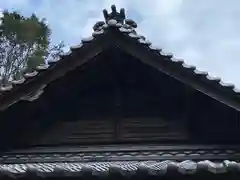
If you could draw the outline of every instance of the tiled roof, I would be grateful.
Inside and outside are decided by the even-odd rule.
[[[138,34],[136,31],[137,24],[133,20],[129,19],[125,19],[124,9],[121,9],[119,14],[116,10],[116,6],[112,6],[112,13],[108,14],[105,9],[104,12],[105,21],[100,21],[96,23],[93,27],[94,31],[91,36],[87,38],[83,38],[81,43],[75,46],[70,47],[70,51],[61,55],[61,58],[59,62],[63,60],[66,60],[71,57],[73,52],[82,49],[86,44],[93,43],[100,37],[109,33],[109,31],[114,31],[119,32],[132,39],[136,41],[134,42],[140,44],[146,48],[159,56],[159,59],[164,59],[168,63],[182,71],[187,72],[187,76],[197,79],[199,79],[207,84],[212,86],[217,89],[220,89],[227,94],[239,98],[240,90],[236,88],[233,84],[225,83],[219,78],[211,77],[207,72],[203,72],[199,70],[194,66],[189,65],[185,63],[182,59],[178,59],[174,58],[172,54],[163,52],[161,48],[156,47],[149,41],[143,36]],[[1,93],[0,98],[6,94],[19,86],[23,85],[25,82],[35,78],[37,79],[37,75],[41,73],[41,71],[45,70],[50,66],[46,65],[42,65],[35,68],[37,69],[30,73],[25,73],[21,79],[13,80],[6,84],[2,84],[0,87],[0,91]],[[14,103],[20,100],[27,100],[32,101],[36,99],[43,93],[45,85],[36,92],[33,92],[22,97],[13,102]]]
[[[8,176],[14,178],[28,176],[52,177],[63,176],[80,176],[84,175],[91,176],[105,176],[113,174],[118,174],[122,176],[129,176],[141,173],[148,175],[160,176],[174,172],[185,174],[194,174],[197,172],[206,172],[214,174],[231,172],[234,171],[239,172],[240,166],[240,153],[237,147],[225,147],[225,148],[218,146],[193,146],[189,145],[175,146],[167,146],[152,144],[147,145],[119,145],[97,146],[84,146],[80,147],[76,146],[72,147],[42,147],[23,150],[11,151],[0,156],[0,176]]]
[[[31,177],[37,176],[40,177],[47,177],[80,176],[85,174],[89,176],[105,176],[111,174],[118,174],[122,176],[129,176],[134,175],[139,173],[157,176],[161,176],[165,174],[170,170],[174,170],[182,174],[193,174],[200,171],[207,171],[212,173],[217,174],[225,173],[232,170],[239,171],[240,167],[240,163],[234,161],[230,161],[226,160],[221,162],[214,162],[206,160],[197,162],[189,160],[184,161],[180,162],[172,161],[166,160],[168,161],[131,161],[99,162],[75,163],[37,163],[15,164],[0,164],[0,175],[4,176],[13,177],[22,177],[31,175]]]
[[[10,81],[6,83],[1,83],[0,86],[0,96],[2,96],[6,94],[6,93],[10,91],[14,88],[23,84],[27,81],[33,78],[43,71],[47,70],[49,66],[48,64],[42,64],[38,66],[31,72],[25,72],[24,71],[23,76],[18,79],[13,79]]]
[[[35,148],[25,149],[25,150],[9,152],[1,155],[0,158],[0,163],[4,164],[27,163],[48,163],[57,162],[61,163],[68,162],[93,162],[116,161],[144,161],[149,160],[154,161],[175,160],[182,161],[191,159],[198,161],[207,159],[210,160],[235,160],[240,159],[240,151],[238,147],[229,147],[221,148],[217,146],[194,146],[165,146],[146,144],[145,146],[135,145],[124,145],[102,146],[75,147],[63,147],[59,148],[55,147]]]

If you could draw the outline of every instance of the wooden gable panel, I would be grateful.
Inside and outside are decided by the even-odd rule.
[[[187,135],[186,132],[181,124],[174,122],[170,122],[162,120],[164,119],[158,118],[154,118],[148,117],[150,118],[128,118],[124,119],[120,122],[121,124],[121,131],[120,140],[123,141],[139,141],[139,140],[143,141],[170,140],[183,140],[187,139]]]
[[[61,122],[56,125],[46,133],[36,145],[44,145],[85,144],[119,143],[128,142],[137,142],[141,141],[148,142],[171,140],[172,141],[186,140],[188,137],[184,127],[183,123],[171,122],[165,121],[160,118],[156,118],[148,117],[144,118],[140,117],[136,117],[134,118],[120,118],[94,119],[81,120],[72,122]]]
[[[114,137],[114,127],[115,127],[113,122],[109,120],[80,120],[82,121],[68,122],[62,122],[55,126],[47,133],[44,136],[41,140],[40,144],[78,144],[87,143],[102,142],[100,143],[107,142],[112,142]]]

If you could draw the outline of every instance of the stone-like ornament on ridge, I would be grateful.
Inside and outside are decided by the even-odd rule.
[[[132,38],[139,39],[140,37],[135,33],[131,32],[130,34],[129,32],[129,36]]]
[[[137,28],[137,24],[134,20],[130,19],[125,19],[125,23],[130,26],[134,28]]]
[[[81,42],[80,44],[73,46],[70,47],[70,49],[71,51],[79,49],[84,46],[83,45]]]
[[[96,31],[100,30],[104,27],[102,26],[106,23],[103,21],[97,21],[99,22],[95,23],[94,27],[93,25],[93,30]]]
[[[13,88],[12,84],[7,84],[9,85],[1,85],[0,87],[0,91],[9,91]]]
[[[111,27],[116,27],[117,22],[118,24],[117,20],[113,19],[109,19],[111,20],[108,20],[108,25]]]
[[[21,84],[25,82],[25,78],[23,76],[21,79],[17,80],[12,80],[11,83],[17,85]]]
[[[192,65],[187,64],[183,62],[182,65],[184,68],[194,70],[196,69],[196,67]]]
[[[199,70],[200,69],[195,69],[194,72],[195,74],[200,75],[207,76],[208,74],[208,72]]]
[[[91,42],[94,38],[93,36],[89,36],[89,37],[82,38],[81,42],[82,40],[82,44],[83,43]]]
[[[36,69],[39,70],[44,70],[48,69],[49,65],[47,64],[41,64],[37,66]]]
[[[23,75],[27,78],[33,77],[37,75],[39,73],[37,71],[33,71],[33,72],[26,73]]]
[[[104,30],[102,29],[103,30],[94,31],[92,34],[93,37],[97,37],[99,35],[104,34]]]

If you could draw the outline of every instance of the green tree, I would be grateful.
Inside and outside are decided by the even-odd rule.
[[[21,75],[25,71],[31,72],[38,65],[43,64],[49,59],[54,59],[58,58],[59,54],[62,53],[63,43],[55,45],[51,45],[51,41],[50,37],[51,33],[51,30],[47,24],[45,19],[39,19],[34,13],[30,17],[26,17],[17,12],[12,12],[4,11],[1,18],[0,33],[0,75],[2,79],[7,81],[12,78]]]

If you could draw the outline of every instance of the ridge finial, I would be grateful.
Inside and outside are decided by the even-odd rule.
[[[106,22],[111,19],[113,19],[117,20],[117,22],[123,23],[125,19],[125,9],[123,8],[120,9],[120,13],[119,11],[118,13],[115,5],[112,5],[111,8],[112,12],[111,13],[107,13],[109,12],[105,9],[103,10],[103,14]]]

